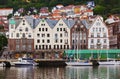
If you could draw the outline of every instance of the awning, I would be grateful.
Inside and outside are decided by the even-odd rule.
[[[105,49],[101,50],[65,50],[64,53],[67,54],[75,54],[76,53],[81,54],[79,53],[83,54],[94,53],[120,53],[120,49],[110,49],[108,50]]]

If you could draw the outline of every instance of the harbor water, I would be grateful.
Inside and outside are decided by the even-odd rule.
[[[100,66],[96,67],[88,66],[76,66],[78,67],[74,66],[58,67],[12,67],[8,68],[0,67],[0,79],[120,79],[120,66],[114,65],[112,66]]]

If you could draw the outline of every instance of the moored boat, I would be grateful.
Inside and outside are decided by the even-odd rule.
[[[32,58],[18,58],[18,61],[17,62],[13,62],[14,65],[17,66],[34,66],[38,64],[35,62],[34,61]]]

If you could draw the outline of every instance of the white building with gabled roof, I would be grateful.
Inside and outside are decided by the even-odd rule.
[[[23,17],[23,18],[16,19],[16,20],[12,18],[9,20],[9,46],[10,50],[15,51],[22,52],[23,51],[32,52],[34,49],[33,44],[34,46],[33,39],[34,41],[33,34],[33,29],[29,23],[28,24],[27,18]]]
[[[103,21],[102,17],[100,16],[96,16],[96,17],[90,27],[88,31],[88,49],[109,49],[109,36],[108,29],[104,22]]]
[[[74,22],[73,20],[69,20],[68,18],[68,20],[60,19],[57,23],[53,29],[53,45],[54,45],[53,49],[70,49],[71,48],[70,43],[70,28],[73,26]]]

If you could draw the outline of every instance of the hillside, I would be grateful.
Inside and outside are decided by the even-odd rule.
[[[36,7],[38,9],[42,7],[46,7],[45,6],[49,7],[50,11],[52,7],[58,4],[63,4],[64,6],[72,4],[77,5],[84,4],[88,3],[86,2],[91,0],[0,0],[0,8],[6,7],[10,7],[14,8],[15,11],[22,7],[26,9],[26,10],[30,8],[31,7]],[[96,6],[94,10],[95,15],[96,14],[103,15],[116,14],[120,14],[120,9],[119,4],[120,6],[120,0],[94,0]]]

